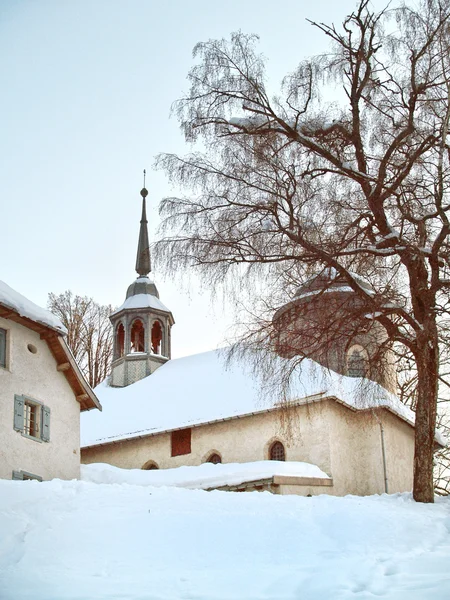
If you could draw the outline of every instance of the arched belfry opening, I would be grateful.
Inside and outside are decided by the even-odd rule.
[[[130,334],[131,344],[131,352],[145,352],[145,328],[143,323],[141,319],[136,319],[132,322]]]
[[[124,387],[148,376],[170,359],[171,355],[171,328],[174,323],[173,315],[160,299],[158,290],[154,282],[150,277],[151,269],[151,262],[146,213],[146,200],[148,193],[145,187],[141,190],[142,208],[135,268],[138,276],[128,288],[125,301],[110,317],[115,332],[114,341],[114,359],[112,365],[110,385],[118,387]]]
[[[123,324],[119,323],[116,328],[115,342],[115,346],[114,359],[123,357],[125,352],[125,329]]]
[[[161,324],[159,320],[156,320],[153,324],[151,332],[151,348],[153,353],[160,355],[164,354],[162,350],[163,329]]]

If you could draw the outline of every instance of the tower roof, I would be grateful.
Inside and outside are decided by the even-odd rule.
[[[149,243],[146,212],[146,199],[148,192],[144,186],[140,193],[142,197],[142,214],[140,224],[140,228],[137,252],[136,265],[135,269],[140,277],[146,277],[151,271],[151,264]]]

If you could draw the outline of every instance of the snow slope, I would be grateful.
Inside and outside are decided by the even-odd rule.
[[[120,484],[98,484],[82,481],[23,482],[2,480],[0,484],[0,599],[5,600],[188,600],[416,600],[448,600],[450,596],[450,499],[441,499],[434,505],[418,505],[408,495],[339,498],[328,496],[305,498],[294,496],[275,496],[268,493],[232,493]]]
[[[262,411],[272,408],[279,398],[272,398],[271,402],[265,401],[258,382],[252,373],[250,367],[234,361],[227,368],[223,351],[217,350],[169,361],[150,376],[124,388],[111,388],[105,382],[94,390],[104,411],[89,411],[81,414],[81,447],[159,432]],[[336,396],[342,403],[355,410],[384,406],[408,422],[414,424],[414,414],[393,395],[380,386],[367,380],[342,376],[325,370],[312,360],[305,359],[292,379],[291,400],[312,401],[310,395]],[[313,401],[321,400],[318,396]]]

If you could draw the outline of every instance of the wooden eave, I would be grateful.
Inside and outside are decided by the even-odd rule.
[[[45,338],[48,346],[56,361],[57,365],[57,369],[63,373],[72,389],[80,406],[81,411],[89,410],[95,408],[102,410],[100,402],[82,374],[64,338],[55,332],[53,334]]]
[[[80,411],[89,410],[95,408],[102,410],[100,402],[82,374],[64,338],[64,333],[60,330],[45,324],[34,321],[27,317],[21,315],[13,309],[7,306],[0,304],[0,317],[8,319],[32,330],[39,334],[41,339],[45,340],[57,364],[56,369],[64,374],[77,400],[80,404]]]

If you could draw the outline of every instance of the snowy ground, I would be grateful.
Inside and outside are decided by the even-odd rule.
[[[5,600],[189,599],[193,600],[284,599],[321,600],[335,599],[446,600],[450,599],[450,499],[439,499],[435,505],[418,505],[407,495],[360,498],[274,496],[268,493],[231,493],[123,484],[101,484],[85,481],[54,481],[45,483],[30,481],[0,481],[0,599]]]

